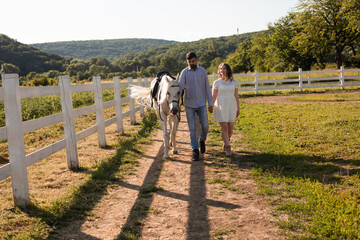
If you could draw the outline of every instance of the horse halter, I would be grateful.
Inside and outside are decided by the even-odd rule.
[[[172,85],[168,88],[175,87],[179,87],[179,85],[177,84],[173,84],[175,85]],[[180,96],[178,100],[173,100],[170,102],[175,102],[179,104]]]
[[[176,115],[180,123],[181,118],[180,120],[181,116],[180,115],[180,103],[179,105],[180,99],[180,94],[179,97],[177,100],[173,100],[170,102],[174,103],[173,102],[177,103],[178,107],[178,110]],[[179,86],[178,84],[174,84],[172,85],[168,88],[175,87],[179,87]]]
[[[178,105],[179,110],[178,110],[176,115],[179,121],[180,121],[181,116],[180,115],[180,107],[179,103],[180,101],[180,97],[176,100],[172,100],[171,103],[177,103]],[[160,104],[158,107],[159,116],[161,121],[163,121],[162,117],[161,119],[160,108]],[[179,87],[179,85],[178,84],[174,84],[168,87],[170,88],[175,87]],[[159,93],[160,95],[160,92]]]

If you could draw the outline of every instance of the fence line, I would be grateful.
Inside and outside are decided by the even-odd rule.
[[[93,76],[93,84],[75,85],[71,85],[69,76],[59,76],[59,86],[37,87],[19,87],[19,76],[16,74],[2,74],[3,86],[0,90],[0,101],[4,101],[6,126],[0,128],[0,140],[8,140],[9,163],[0,167],[0,181],[5,179],[11,177],[12,188],[14,203],[19,206],[25,206],[30,202],[27,172],[27,167],[32,165],[61,150],[66,148],[67,163],[69,169],[75,169],[79,167],[77,148],[77,142],[97,132],[99,147],[106,147],[105,127],[115,123],[117,124],[117,131],[122,134],[124,133],[123,118],[130,117],[132,124],[136,124],[136,120],[135,113],[139,111],[141,116],[145,115],[143,106],[135,107],[135,101],[129,97],[121,98],[121,88],[130,86],[133,82],[131,77],[127,79],[129,81],[120,83],[119,77],[114,77],[112,83],[101,83],[100,77]],[[21,99],[32,97],[46,96],[48,95],[60,95],[62,111],[61,113],[22,122]],[[29,154],[25,154],[24,134],[41,128],[61,122],[64,124],[64,132],[65,138]],[[72,93],[86,91],[93,91],[95,104],[90,106],[77,109],[73,109]],[[75,132],[75,118],[81,116],[86,115],[93,112],[96,112],[96,124],[78,133]],[[103,102],[102,95],[102,89],[114,89],[114,100]],[[116,116],[106,120],[104,118],[104,109],[108,108],[114,106]],[[146,78],[143,83],[141,78],[137,78],[137,85],[149,86]],[[123,113],[121,104],[129,102],[129,111]]]
[[[97,132],[98,136],[98,143],[100,147],[106,146],[105,127],[117,123],[117,132],[124,134],[123,118],[130,117],[130,124],[136,124],[135,112],[140,111],[140,115],[144,116],[144,106],[135,107],[134,99],[127,97],[121,98],[121,88],[127,87],[134,82],[131,77],[127,78],[127,82],[120,83],[119,77],[114,77],[112,83],[101,83],[100,77],[93,76],[93,84],[71,85],[69,76],[59,76],[59,86],[35,87],[20,87],[18,74],[2,74],[3,86],[0,90],[0,101],[4,101],[6,126],[0,128],[0,140],[8,140],[9,163],[0,167],[0,181],[11,176],[14,204],[24,207],[29,201],[29,193],[27,173],[26,168],[65,148],[67,157],[68,168],[73,169],[79,167],[77,148],[77,142]],[[308,88],[315,88],[338,87],[342,89],[352,86],[360,86],[360,69],[346,69],[342,67],[338,70],[304,71],[300,68],[294,72],[262,73],[256,72],[247,74],[236,74],[232,77],[237,79],[246,78],[255,78],[251,81],[239,81],[239,92],[246,91],[254,91],[257,95],[259,91],[268,90],[297,89],[302,90]],[[24,122],[22,121],[21,106],[21,99],[26,98],[44,96],[49,95],[61,95],[62,113],[52,115]],[[25,133],[55,124],[63,121],[65,138],[29,154],[25,155],[24,137]],[[96,104],[73,110],[72,93],[93,91]],[[96,112],[96,124],[78,133],[75,132],[75,125],[74,118],[92,113]],[[103,89],[114,89],[114,100],[103,103],[102,94]],[[104,120],[104,109],[115,106],[115,117]],[[297,78],[282,79],[260,80],[264,76],[276,77],[280,75],[298,75]],[[304,78],[304,75],[319,74],[328,74],[339,74],[339,76]],[[148,78],[137,78],[137,84],[149,86]],[[129,103],[129,111],[122,113],[122,105],[125,101]],[[215,73],[208,78],[215,81],[217,77]],[[346,73],[357,72],[357,75],[346,75]]]
[[[345,69],[342,67],[337,70],[327,70],[307,71],[303,71],[300,67],[298,71],[290,72],[261,73],[259,73],[256,69],[254,73],[242,74],[234,74],[233,77],[237,79],[239,84],[239,92],[250,91],[254,91],[257,95],[259,91],[270,90],[274,90],[297,89],[301,92],[305,89],[312,88],[319,88],[338,87],[342,89],[353,86],[360,86],[360,69]],[[270,80],[260,80],[260,77],[266,77],[289,76],[291,75],[297,75],[297,78],[279,79],[274,78]],[[336,74],[337,72],[338,76],[322,77],[309,77],[313,74]],[[207,76],[214,81],[219,77],[214,73],[213,75]],[[253,78],[254,80],[250,81],[246,81],[240,80],[244,78]],[[347,75],[344,73],[353,73],[353,75]],[[304,75],[310,75],[305,79]]]

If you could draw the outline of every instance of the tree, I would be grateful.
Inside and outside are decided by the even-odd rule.
[[[261,72],[267,72],[271,70],[267,68],[267,65],[265,61],[266,48],[268,47],[269,43],[269,38],[267,34],[264,33],[257,36],[257,37],[253,39],[251,47],[249,50],[250,51],[250,55],[251,63],[255,70],[257,70]]]
[[[73,60],[72,60],[66,69],[66,70],[70,76],[74,76],[78,74],[79,72],[82,73],[83,73],[88,70],[88,63],[82,60],[75,59]]]
[[[355,31],[360,31],[360,2],[357,0],[344,0],[343,2],[343,6],[348,9],[350,9],[353,11],[347,11],[346,14],[347,19],[348,17],[349,22],[349,26]]]
[[[310,52],[320,61],[324,61],[327,54],[333,51],[335,56],[335,61],[339,69],[343,61],[342,53],[346,46],[352,46],[360,38],[360,31],[358,31],[358,25],[354,26],[359,22],[359,5],[358,0],[300,0],[298,18],[298,23],[302,30],[296,37],[298,50],[305,52]]]
[[[272,25],[269,25],[268,45],[265,52],[265,63],[268,69],[275,72],[290,71],[296,70],[300,67],[306,70],[311,68],[311,66],[314,61],[313,57],[306,52],[301,54],[296,48],[293,43],[295,38],[301,30],[295,22],[296,17],[296,13],[289,13],[286,17],[281,18]]]
[[[107,76],[111,71],[111,69],[110,68],[105,66],[91,65],[89,69],[89,74],[92,76],[99,76],[103,79],[107,77]]]
[[[2,74],[19,73],[20,71],[19,67],[15,66],[14,64],[8,63],[3,63],[1,66],[0,73]]]
[[[233,72],[237,73],[244,72],[253,71],[254,69],[251,61],[249,48],[250,50],[252,43],[251,41],[245,41],[247,42],[240,43],[238,48],[235,53],[231,54],[227,56],[226,61],[232,68]]]
[[[178,62],[177,61],[177,60],[170,56],[166,56],[162,58],[161,57],[160,64],[160,69],[163,70],[167,71],[174,74],[180,71]]]
[[[106,58],[102,57],[98,57],[96,63],[97,66],[101,66],[110,67],[110,63]]]
[[[207,70],[208,74],[209,72],[210,74],[215,72],[216,74],[218,71],[218,67],[223,61],[224,63],[224,59],[220,57],[218,57],[214,58],[211,62],[211,65],[210,66]]]
[[[51,78],[58,78],[60,74],[60,72],[56,70],[51,70],[45,74],[48,76],[46,77]]]
[[[35,77],[31,82],[32,82],[32,85],[37,86],[48,86],[50,84],[47,77],[43,76],[39,78]]]
[[[157,74],[158,70],[155,66],[150,66],[148,67],[147,67],[145,71],[147,72],[149,76],[155,76]]]
[[[206,69],[210,67],[212,60],[220,56],[217,52],[212,50],[213,49],[207,49],[199,58],[199,65],[200,65]]]

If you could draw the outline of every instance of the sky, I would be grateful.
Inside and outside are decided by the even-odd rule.
[[[268,25],[287,15],[298,4],[299,0],[182,0],[175,1],[171,0],[70,0],[0,0],[0,32],[22,43],[28,44],[50,42],[81,40],[95,40],[129,38],[147,38],[173,40],[183,42],[195,41],[206,38],[217,37],[266,30]]]

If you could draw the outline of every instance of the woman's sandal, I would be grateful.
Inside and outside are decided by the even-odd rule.
[[[228,146],[224,146],[225,152],[225,156],[227,157],[231,156],[232,152],[231,154],[231,147],[229,144]]]

